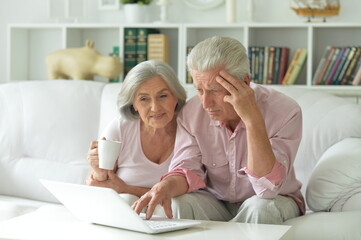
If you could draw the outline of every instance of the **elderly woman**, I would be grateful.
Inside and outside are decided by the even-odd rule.
[[[99,142],[95,141],[91,142],[88,154],[88,160],[92,168],[85,183],[92,186],[108,187],[113,189],[119,193],[126,193],[125,197],[130,204],[144,194],[156,183],[160,180],[161,176],[167,172],[170,162],[172,158],[177,126],[176,115],[185,103],[186,99],[186,92],[179,82],[175,73],[169,65],[159,61],[147,61],[139,64],[130,71],[125,79],[118,97],[118,105],[121,116],[114,119],[107,127],[102,135],[103,139],[114,140],[122,142],[120,153],[114,170],[105,170],[99,168],[99,161],[97,147]]]

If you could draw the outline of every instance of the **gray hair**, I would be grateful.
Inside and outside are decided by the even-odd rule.
[[[192,49],[187,58],[187,67],[190,72],[193,70],[202,71],[206,71],[211,70],[218,67],[223,66],[227,72],[236,77],[243,79],[246,75],[250,73],[250,66],[245,47],[237,40],[232,38],[226,37],[215,36],[210,38],[206,39],[199,43]]]
[[[139,118],[139,114],[134,110],[133,103],[134,97],[136,92],[142,83],[154,77],[159,76],[164,80],[174,95],[177,97],[178,101],[175,111],[176,113],[182,108],[186,101],[186,92],[180,83],[173,69],[167,64],[163,62],[159,61],[146,61],[140,63],[130,70],[127,75],[122,84],[121,89],[119,93],[117,102],[119,111],[121,116],[128,120],[134,120]]]

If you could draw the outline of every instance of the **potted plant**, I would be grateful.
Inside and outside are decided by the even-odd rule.
[[[148,5],[153,1],[151,0],[120,0],[120,1],[124,6],[124,12],[126,20],[129,23],[142,23],[146,21],[146,13],[147,15],[146,5]]]

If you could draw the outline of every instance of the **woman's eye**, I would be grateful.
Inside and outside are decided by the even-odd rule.
[[[147,101],[147,98],[143,98],[145,97],[138,99],[141,101]]]
[[[164,94],[160,95],[160,98],[164,98],[168,96],[167,94]]]

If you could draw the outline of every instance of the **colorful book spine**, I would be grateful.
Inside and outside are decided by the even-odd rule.
[[[150,34],[159,33],[159,30],[150,28],[138,28],[137,31],[137,35],[136,52],[136,56],[137,64],[144,61],[148,60],[148,55],[147,57],[148,49],[148,35]]]
[[[336,72],[343,55],[345,51],[346,47],[341,47],[337,49],[340,49],[338,54],[337,57],[335,52],[336,59],[333,65],[329,75],[328,75],[326,80],[325,83],[327,85],[331,85],[332,83],[332,79],[334,76]]]
[[[264,67],[264,49],[266,48],[262,47],[259,47],[259,51],[258,64],[258,80],[257,82],[261,84],[263,83]]]
[[[289,57],[289,53],[290,49],[287,47],[282,47],[281,52],[280,64],[280,68],[278,78],[278,84],[282,84],[283,80],[284,77],[287,69]]]
[[[320,84],[322,85],[326,85],[326,81],[331,72],[332,69],[334,64],[335,64],[336,60],[341,49],[340,47],[335,47],[335,50],[329,63],[325,72],[323,76]]]
[[[165,34],[149,34],[148,37],[148,60],[156,60],[161,61],[167,63],[169,63],[169,52],[168,41],[169,43],[168,36]]]
[[[281,47],[275,47],[274,65],[274,67],[272,80],[272,84],[278,84],[279,79],[278,79],[280,67],[281,50]]]
[[[326,59],[324,64],[323,65],[320,73],[317,79],[316,80],[316,85],[318,85],[322,84],[322,80],[329,65],[336,49],[336,47],[332,46],[330,52],[329,50],[328,55]]]
[[[351,49],[343,66],[339,75],[335,84],[338,85],[342,84],[342,81],[352,60],[356,52],[357,48],[355,47],[351,47]]]
[[[269,53],[269,48],[270,47],[266,46],[264,48],[264,58],[263,71],[262,82],[260,83],[267,84],[268,71],[268,67]]]
[[[301,71],[303,67],[305,62],[306,62],[307,54],[307,50],[305,49],[301,49],[301,51],[294,67],[291,72],[291,74],[287,82],[288,86],[289,85],[295,84],[297,79],[300,74]]]
[[[331,50],[331,46],[327,46],[318,65],[316,70],[312,81],[313,85],[315,85],[317,84],[317,80],[320,76],[321,72],[323,68],[327,58],[328,58],[329,55]]]
[[[356,86],[357,85],[361,85],[361,63],[356,69],[358,70],[354,72],[356,72],[354,79],[353,77],[352,85]],[[360,59],[361,59],[360,57],[359,62],[361,62]]]
[[[137,64],[136,54],[137,44],[137,29],[135,28],[126,28],[124,31],[124,78],[130,70]]]
[[[343,67],[345,64],[347,60],[349,53],[350,55],[351,47],[346,47],[346,48],[340,61],[339,65],[333,78],[332,79],[332,83],[330,84],[335,85],[339,84],[338,83],[338,80],[343,68]]]
[[[273,82],[273,74],[274,68],[275,52],[275,47],[271,47],[273,46],[269,47],[269,51],[268,66],[267,83],[268,84],[272,84]]]
[[[290,65],[289,63],[289,67],[288,67],[283,80],[282,84],[286,85],[287,84],[288,84],[289,79],[294,68],[297,63],[299,57],[301,52],[302,52],[302,49],[296,49],[295,53],[292,59]]]
[[[347,70],[344,77],[341,82],[341,85],[347,85],[352,84],[352,79],[350,79],[350,77],[352,73],[353,72],[357,62],[361,54],[361,48],[359,47],[357,47],[356,50],[354,57],[353,57]]]

